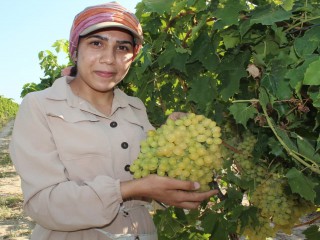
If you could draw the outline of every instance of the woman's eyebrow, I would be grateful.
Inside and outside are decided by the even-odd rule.
[[[108,41],[109,39],[110,38],[106,37],[96,34],[97,35],[91,35],[87,37],[87,39],[92,38],[97,38],[104,41]],[[131,41],[125,40],[117,40],[116,42],[119,44],[129,44],[133,46],[133,43]]]

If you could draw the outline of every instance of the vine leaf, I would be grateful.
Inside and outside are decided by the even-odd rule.
[[[303,83],[306,85],[320,85],[320,77],[318,73],[319,73],[320,65],[320,58],[316,61],[312,62],[306,70],[304,77]]]
[[[212,84],[210,83],[211,79],[210,77],[203,77],[192,81],[190,84],[191,89],[189,91],[188,99],[189,101],[193,101],[198,104],[202,107],[205,107],[208,103],[214,99],[214,89],[212,88]]]
[[[176,50],[174,45],[170,43],[169,42],[166,48],[160,56],[159,55],[158,61],[159,67],[161,67],[162,68],[171,63],[172,59],[174,58],[176,54]]]
[[[162,14],[165,12],[170,12],[171,7],[173,4],[175,0],[143,0],[143,2],[145,5],[147,10],[152,11],[150,12],[155,12],[161,15]]]
[[[168,237],[174,238],[174,237],[179,231],[181,227],[179,223],[176,219],[172,217],[174,211],[172,207],[164,210],[158,210],[157,213],[159,213],[155,215],[154,220],[157,226],[158,230],[158,231],[165,232]]]
[[[181,49],[177,48],[171,43],[170,42],[167,46],[167,49],[159,56],[158,61],[160,67],[164,67],[168,65],[170,65],[172,69],[173,68],[180,71],[181,72],[186,73],[186,63],[189,57],[189,54],[186,52],[182,53]]]
[[[289,99],[292,95],[292,91],[289,87],[289,82],[286,78],[285,80],[285,75],[287,71],[287,62],[291,60],[290,59],[284,56],[281,58],[273,59],[270,63],[269,67],[271,71],[269,74],[265,74],[261,81],[261,86],[263,86],[268,89],[270,89],[270,92],[279,99]]]
[[[292,133],[292,134],[297,140],[297,144],[299,151],[300,154],[305,156],[310,159],[311,159],[317,163],[320,164],[320,155],[316,153],[315,149],[314,148],[310,143],[309,141],[308,141],[304,138],[295,133]]]
[[[289,184],[293,193],[297,193],[302,197],[309,201],[313,202],[316,197],[316,192],[314,191],[314,187],[319,184],[311,182],[309,178],[307,178],[299,171],[295,168],[293,168],[285,175],[288,179]]]
[[[301,57],[306,57],[310,55],[317,49],[319,45],[320,37],[319,27],[313,27],[305,33],[303,37],[299,38],[297,38],[294,42],[294,48],[296,52],[297,55]]]
[[[312,88],[309,88],[308,93],[309,94],[311,99],[312,99],[313,103],[314,106],[320,109],[320,89],[318,88],[312,87],[314,88],[310,87]],[[319,120],[315,120],[317,121],[317,126],[316,124],[315,128],[319,126],[320,122],[319,123],[320,119],[320,117],[318,117]]]
[[[213,212],[208,212],[210,213],[205,214],[202,220],[202,228],[203,226],[205,232],[211,232],[212,236],[212,239],[226,240],[230,239],[228,237],[228,223],[227,221],[223,216]]]
[[[221,7],[217,9],[215,13],[216,17],[218,17],[219,21],[216,23],[215,27],[219,29],[223,27],[223,26],[234,25],[234,24],[237,25],[238,24],[239,12],[240,12],[245,9],[245,5],[241,4],[242,1],[236,0],[232,0],[225,4],[222,4],[222,2],[220,2]]]
[[[229,109],[231,113],[234,117],[237,123],[241,124],[246,128],[247,128],[246,123],[247,125],[248,120],[253,118],[257,112],[256,108],[253,107],[253,105],[249,105],[246,103],[234,103],[233,105],[229,107]]]
[[[295,2],[294,0],[283,0],[283,2],[281,6],[287,11],[293,10],[292,9],[293,7]]]
[[[211,39],[208,35],[207,33],[200,33],[198,37],[195,41],[195,43],[193,47],[192,48],[192,53],[189,62],[200,61],[206,69],[211,70],[209,71],[214,71],[219,62],[219,60],[216,54],[216,48],[215,44],[212,44],[212,40]]]
[[[248,60],[250,59],[250,55],[249,51],[246,51],[241,54],[234,56],[230,56],[225,58],[227,59],[225,60],[219,64],[219,70],[218,68],[219,75],[218,77],[221,82],[220,91],[222,99],[226,101],[236,93],[239,91],[240,85],[240,80],[243,78],[247,77],[248,74],[246,69],[247,68],[243,67],[248,65]]]
[[[300,90],[302,86],[302,79],[306,78],[305,77],[304,75],[305,73],[307,68],[309,67],[310,63],[314,62],[318,57],[316,56],[312,56],[308,58],[307,58],[302,65],[301,65],[289,70],[284,77],[290,79],[290,85],[295,89],[297,93],[300,93]]]
[[[290,12],[285,11],[283,8],[279,7],[280,8],[275,8],[270,4],[271,5],[266,5],[256,9],[258,10],[252,11],[254,12],[250,21],[252,25],[253,24],[260,23],[264,25],[271,25],[274,23],[289,19],[292,16]]]
[[[320,238],[320,227],[315,225],[312,225],[312,226],[308,228],[302,232],[306,237],[307,240],[319,240]]]

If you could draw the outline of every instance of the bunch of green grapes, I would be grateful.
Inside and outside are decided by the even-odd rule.
[[[252,180],[254,179],[256,183],[260,183],[265,177],[267,173],[267,169],[261,165],[256,165],[258,164],[254,163],[252,153],[255,145],[257,141],[256,137],[250,133],[245,133],[243,137],[243,141],[238,143],[237,147],[236,145],[237,152],[234,152],[232,158],[235,163],[240,170],[242,176],[247,179]]]
[[[267,238],[268,237],[275,236],[278,231],[274,224],[272,224],[268,218],[261,216],[259,216],[257,222],[254,222],[251,220],[250,224],[247,224],[242,235],[246,237],[246,239],[253,240],[262,240]]]
[[[209,184],[213,179],[215,170],[220,170],[222,167],[222,159],[220,151],[220,146],[222,142],[221,138],[221,131],[220,127],[216,125],[216,122],[201,115],[190,113],[185,116],[175,121],[168,119],[166,123],[156,130],[148,132],[148,137],[140,144],[140,154],[130,167],[130,170],[133,174],[134,178],[140,178],[152,174],[156,174],[162,176],[167,176],[178,179],[195,181],[199,182],[201,186],[200,191],[205,191],[210,189]]]
[[[259,209],[260,216],[266,219],[269,219],[269,224],[273,224],[276,231],[280,230],[284,232],[289,233],[293,227],[299,220],[304,214],[311,212],[315,210],[313,205],[309,202],[294,194],[287,194],[286,190],[287,184],[286,180],[274,174],[274,175],[256,187],[253,194],[251,199],[251,203]],[[274,235],[269,235],[269,237],[274,237]]]

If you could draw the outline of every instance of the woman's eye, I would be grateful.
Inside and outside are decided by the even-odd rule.
[[[97,41],[92,41],[90,44],[94,46],[98,47],[102,45],[101,42]]]
[[[119,46],[118,49],[122,51],[129,51],[129,48],[126,46]]]

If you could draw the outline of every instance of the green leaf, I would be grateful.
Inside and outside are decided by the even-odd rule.
[[[239,92],[241,78],[247,77],[246,67],[249,61],[250,57],[250,51],[244,51],[246,52],[241,52],[237,55],[225,56],[224,60],[220,63],[217,70],[219,73],[218,79],[222,82],[219,91],[223,100],[228,101],[230,97]]]
[[[272,25],[272,29],[274,30],[275,36],[275,41],[281,46],[285,46],[288,42],[287,38],[287,34],[284,32],[282,27],[277,27],[276,25]]]
[[[186,53],[182,54],[176,52],[173,57],[171,61],[171,67],[175,69],[180,71],[181,72],[186,73],[186,64],[189,57],[189,54]]]
[[[283,156],[283,148],[281,144],[274,138],[270,138],[268,142],[268,144],[270,148],[270,153],[274,155],[275,156]]]
[[[306,70],[303,81],[303,84],[308,85],[315,85],[319,86],[320,84],[320,76],[319,72],[320,66],[320,57],[318,60],[313,62],[309,64],[308,68]]]
[[[234,71],[233,72],[229,71],[222,72],[219,76],[220,80],[221,80],[222,84],[220,87],[220,92],[221,96],[224,101],[228,101],[230,97],[239,92],[240,85],[240,81],[241,77],[245,77],[247,74],[246,72],[238,68],[239,69],[234,69]]]
[[[196,79],[195,79],[190,82],[190,89],[188,93],[188,101],[193,101],[198,104],[200,109],[205,109],[206,105],[211,102],[212,102],[215,97],[215,93],[216,91],[217,90],[213,89],[212,79],[208,77],[200,77]]]
[[[314,190],[315,186],[319,184],[318,183],[314,183],[306,177],[299,171],[295,168],[293,168],[285,175],[288,179],[289,184],[293,193],[297,193],[302,197],[309,201],[314,202],[315,196],[316,198],[316,193]]]
[[[296,144],[292,141],[288,135],[288,132],[283,129],[279,128],[281,127],[275,126],[275,125],[273,121],[271,119],[271,123],[272,122],[274,126],[274,131],[275,129],[276,133],[281,139],[284,143],[284,144],[288,146],[289,149],[294,151],[297,152],[298,152],[298,149]]]
[[[249,119],[253,119],[257,112],[256,108],[253,107],[253,105],[249,105],[246,103],[234,103],[233,105],[229,107],[229,109],[231,113],[234,117],[236,121],[238,124],[242,124],[246,129],[247,127],[246,125]]]
[[[241,229],[242,230],[248,226],[248,224],[253,224],[255,227],[258,224],[259,220],[257,216],[258,215],[257,211],[258,209],[254,207],[248,207],[250,208],[245,208],[240,217]]]
[[[309,141],[308,141],[304,138],[295,133],[291,134],[297,139],[297,143],[298,149],[300,154],[312,160],[320,165],[320,155],[317,153],[316,152],[315,148],[311,145]]]
[[[316,225],[313,225],[311,226],[302,232],[306,237],[306,240],[319,240],[320,238],[320,227]]]
[[[146,8],[145,10],[153,12],[155,12],[161,15],[162,14],[165,12],[169,13],[171,8],[171,7],[175,1],[176,0],[143,0],[141,1],[145,4]]]
[[[295,1],[296,0],[283,0],[281,6],[287,11],[291,11],[294,5]]]
[[[188,221],[184,210],[180,208],[174,208],[174,212],[178,220],[184,224],[187,224]]]
[[[279,22],[290,19],[292,15],[290,12],[286,11],[281,7],[275,7],[270,4],[269,4],[262,6],[258,6],[253,12],[252,16],[250,20],[251,24],[259,24],[259,23],[263,25],[271,25],[277,22]]]
[[[261,80],[261,86],[266,87],[264,88],[269,89],[270,93],[279,99],[289,99],[292,95],[292,90],[290,87],[289,80],[285,78],[285,77],[287,70],[287,63],[286,59],[276,58],[271,61],[270,60],[268,72],[265,74]]]
[[[207,212],[204,216],[202,220],[202,222],[201,226],[203,227],[204,231],[205,232],[209,233],[213,231],[214,227],[217,223],[219,218],[217,213],[212,212]]]
[[[296,52],[298,56],[303,57],[305,57],[314,53],[319,46],[320,39],[320,35],[319,26],[315,26],[317,27],[312,27],[311,29],[307,30],[305,34],[302,37],[298,38],[295,39],[294,46]]]
[[[295,89],[297,93],[300,93],[300,89],[301,89],[305,73],[307,68],[309,67],[310,63],[314,62],[319,57],[314,55],[308,58],[304,61],[302,65],[296,66],[292,69],[288,70],[285,76],[286,79],[287,77],[290,81],[290,85]]]
[[[260,89],[259,87],[259,101],[262,106],[262,107],[266,108],[269,103],[270,103],[272,107],[274,101],[272,100],[271,96],[267,91],[265,88],[261,87]]]
[[[223,42],[226,48],[226,49],[230,49],[235,47],[236,46],[240,43],[240,36],[236,33],[233,31],[226,31],[222,33],[221,34],[222,39],[223,37]]]
[[[245,3],[244,5],[243,3],[244,1],[235,0],[231,0],[225,3],[224,4],[221,0],[219,6],[215,12],[215,14],[218,19],[218,20],[215,24],[214,28],[218,29],[222,29],[226,26],[234,25],[234,24],[238,25],[239,13],[244,10],[246,9]]]
[[[174,212],[173,207],[171,207],[164,210],[158,210],[154,216],[154,220],[156,225],[159,232],[165,232],[168,237],[174,238],[174,237],[180,230],[182,226],[180,224],[173,216]]]
[[[313,102],[313,106],[319,109],[320,109],[320,88],[318,87],[311,87],[308,89],[308,93]]]
[[[227,240],[229,239],[228,234],[228,221],[224,219],[223,215],[215,213],[215,212],[208,211],[204,216],[202,219],[202,223],[201,225],[204,229],[204,231],[211,234],[212,239]]]
[[[176,53],[175,47],[172,43],[168,43],[165,50],[163,52],[158,58],[159,67],[162,68],[166,66],[167,65],[171,64],[173,58],[175,57]]]
[[[216,54],[216,45],[212,43],[212,39],[210,37],[207,32],[201,32],[201,33],[195,41],[193,46],[192,47],[192,53],[190,57],[189,62],[200,61],[206,69],[210,71],[214,71],[219,62],[218,56]]]
[[[62,40],[58,40],[51,46],[56,49],[55,50],[58,54],[61,50],[64,53],[68,53],[68,41],[64,39],[60,39]]]

